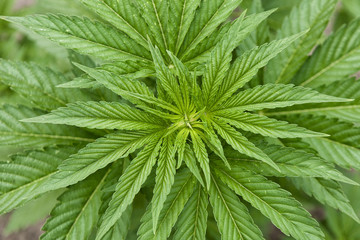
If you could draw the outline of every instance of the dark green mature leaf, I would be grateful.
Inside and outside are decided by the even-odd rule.
[[[314,53],[301,69],[293,81],[295,83],[302,86],[313,87],[317,87],[321,85],[330,83],[341,80],[358,71],[360,67],[360,28],[358,27],[360,24],[360,19],[358,19],[353,21],[346,26],[344,26],[326,40],[323,45],[317,48]]]
[[[300,36],[303,34],[301,33],[288,38],[273,41],[267,44],[257,47],[245,52],[238,58],[235,61],[232,65],[223,83],[220,87],[215,103],[212,105],[215,107],[222,103],[234,94],[237,90],[241,88],[255,76],[259,69],[263,67],[273,58],[282,51]]]
[[[176,1],[171,1],[171,7],[169,7],[169,17],[170,21],[168,23],[168,33],[169,41],[168,39],[169,46],[169,50],[176,54],[178,53],[188,31],[195,16],[196,10],[202,1],[200,0],[180,0]]]
[[[101,204],[101,189],[110,170],[107,169],[99,172],[91,176],[85,180],[77,184],[72,186],[57,199],[60,201],[51,212],[51,216],[47,221],[43,228],[46,232],[41,237],[42,240],[58,239],[86,239],[90,236],[92,229],[96,224],[98,219],[98,214]]]
[[[326,134],[314,132],[301,127],[299,127],[295,124],[290,124],[284,121],[280,121],[264,116],[254,114],[237,112],[229,112],[221,115],[220,119],[238,128],[265,136],[284,138],[312,137],[316,137],[327,136]]]
[[[32,15],[34,16],[18,17],[6,17],[5,20],[20,24],[47,38],[60,44],[65,47],[69,48],[84,54],[87,54],[107,60],[123,59],[130,60],[138,60],[147,62],[150,58],[148,51],[121,32],[112,27],[96,21],[92,21],[86,18],[73,17],[69,17],[61,15]]]
[[[240,44],[236,51],[239,55],[243,52],[245,51],[261,45],[265,43],[269,40],[270,33],[269,32],[269,25],[268,23],[269,19],[267,19],[259,25],[253,33]],[[248,2],[250,2],[245,0],[245,4],[244,3],[241,7],[247,10],[248,14],[259,13],[264,12],[264,8],[263,5],[262,0],[252,0],[248,7],[246,4]],[[275,13],[278,12],[278,8]]]
[[[48,114],[25,120],[27,122],[61,124],[72,125],[82,127],[101,129],[135,130],[148,130],[164,128],[164,122],[160,119],[154,116],[133,108],[128,105],[116,102],[79,102],[70,104],[66,107],[57,109]]]
[[[276,38],[280,39],[307,30],[308,32],[295,41],[275,58],[271,61],[266,69],[265,82],[270,83],[289,83],[293,77],[305,61],[311,51],[318,42],[330,19],[337,3],[337,0],[303,0],[298,6],[293,8],[289,16],[284,19],[282,27],[277,33]]]
[[[161,145],[161,140],[159,140],[159,134],[138,154],[136,158],[132,160],[130,165],[125,171],[123,175],[121,176],[117,185],[111,201],[110,200],[109,206],[102,218],[101,223],[96,239],[101,239],[116,222],[121,216],[126,209],[128,205],[130,205],[133,199],[140,189],[142,185],[146,180],[156,162],[156,158],[158,154],[159,149]]]
[[[241,0],[214,0],[212,1],[202,1],[197,11],[194,19],[185,38],[183,45],[180,51],[180,58],[181,60],[185,57],[203,40],[217,28],[221,23],[227,19],[234,10],[240,4]]]
[[[350,204],[350,202],[344,193],[342,189],[340,184],[336,182],[331,180],[327,180],[316,178],[294,178],[292,180],[296,187],[304,191],[307,195],[312,196],[317,199],[321,203],[332,207],[339,210],[352,218],[359,223],[360,221],[359,217],[356,214],[353,208]]]
[[[36,147],[56,145],[70,145],[74,143],[86,143],[94,141],[94,140],[90,134],[82,130],[76,128],[63,126],[57,126],[49,124],[39,124],[20,122],[20,120],[37,116],[45,113],[45,112],[33,109],[23,106],[16,107],[8,105],[3,105],[0,110],[0,145],[11,145],[31,147]]]
[[[63,187],[76,183],[84,179],[96,171],[105,167],[109,164],[119,159],[127,157],[131,153],[142,147],[156,137],[157,133],[146,131],[140,131],[138,132],[117,132],[109,134],[102,138],[97,139],[95,142],[89,144],[85,147],[60,164],[58,172],[54,175],[50,184]]]
[[[180,240],[184,239],[195,240],[200,240],[205,239],[207,224],[208,211],[207,213],[208,199],[207,194],[203,188],[198,184],[194,191],[194,192],[190,198],[182,211],[176,224],[177,228],[174,236],[174,240]]]
[[[346,103],[334,103],[312,104],[301,105],[289,108],[271,111],[265,115],[269,116],[276,116],[298,114],[310,114],[320,116],[324,116],[332,118],[337,118],[341,120],[356,123],[360,123],[360,82],[354,78],[349,79],[335,82],[329,85],[322,86],[317,89],[319,92],[330,95],[343,98],[354,99],[354,101]]]
[[[144,0],[140,2],[135,2],[141,10],[142,16],[148,26],[149,31],[151,32],[155,42],[157,46],[159,46],[162,51],[165,56],[165,49],[169,49],[168,46],[167,32],[168,16],[168,12],[169,4],[167,0]],[[168,34],[173,34],[172,32]]]
[[[138,231],[138,240],[155,240],[166,239],[169,237],[172,228],[175,224],[178,218],[186,203],[191,196],[194,190],[196,181],[194,177],[186,168],[176,174],[174,183],[168,196],[164,204],[163,210],[161,212],[159,218],[159,223],[156,229],[155,234],[153,230],[153,225],[151,210],[151,203],[148,207],[147,210],[141,220],[142,223]]]
[[[312,130],[325,133],[330,136],[326,138],[302,139],[311,145],[319,154],[323,158],[327,161],[348,169],[353,168],[360,169],[359,156],[360,158],[360,134],[359,136],[360,128],[356,127],[350,123],[340,121],[336,119],[330,119],[323,117],[318,117],[307,115],[300,117],[296,115],[291,115],[285,119],[289,121]]]
[[[214,169],[217,175],[232,189],[244,199],[250,203],[264,215],[270,219],[274,225],[287,235],[290,235],[296,239],[301,240],[307,240],[324,239],[324,235],[321,230],[318,224],[304,208],[293,198],[292,198],[290,193],[280,188],[278,184],[268,180],[264,177],[256,174],[239,169],[234,168],[230,170],[224,168],[216,167]]]
[[[293,85],[273,84],[268,84],[264,85],[260,85],[254,88],[245,90],[236,94],[236,95],[217,107],[214,114],[221,116],[221,112],[244,111],[250,111],[259,110],[267,108],[270,109],[274,108],[292,106],[297,104],[329,102],[346,102],[351,100],[334,97],[319,93],[316,91],[309,88],[297,87]]]
[[[241,203],[237,195],[223,183],[212,174],[211,177],[211,187],[209,191],[209,199],[213,209],[215,219],[216,219],[222,239],[242,239],[246,240],[259,239],[264,239],[260,230],[255,224],[246,207],[243,203]]]
[[[273,160],[279,168],[281,172],[278,171],[272,168],[269,168],[267,164],[258,160],[250,159],[245,156],[239,155],[237,152],[226,149],[226,155],[232,165],[239,167],[244,168],[264,176],[289,177],[313,177],[329,179],[355,185],[359,184],[346,177],[340,172],[334,168],[334,166],[314,154],[310,153],[290,147],[284,147],[276,145],[269,145],[257,144],[259,148]]]
[[[127,206],[129,207],[126,209],[121,217],[110,230],[106,233],[102,239],[103,240],[111,240],[115,239],[122,240],[126,240],[128,235],[129,227],[130,224],[132,219],[132,210],[133,210],[131,206]]]
[[[112,164],[111,169],[104,182],[104,187],[103,185],[102,191],[101,202],[102,200],[101,206],[99,210],[99,220],[105,212],[111,199],[115,189],[118,179],[122,174],[128,166],[130,162],[127,158],[122,161],[117,161]],[[133,206],[129,205],[119,220],[115,224],[104,236],[101,240],[112,240],[114,239],[125,240],[128,234],[133,210]]]
[[[40,194],[50,190],[57,189],[52,186],[46,186],[47,182],[56,171],[59,164],[66,159],[72,154],[76,152],[76,148],[61,148],[57,149],[47,149],[43,151],[29,151],[12,156],[12,162],[0,162],[0,214],[6,213],[22,205],[33,198],[37,197]]]
[[[42,67],[32,63],[13,62],[0,59],[0,82],[11,87],[15,91],[33,103],[35,106],[45,110],[52,110],[52,109],[64,106],[69,102],[90,100],[91,99],[79,90],[67,90],[56,88],[57,85],[67,82],[68,80],[65,76],[48,68]]]
[[[232,59],[232,53],[234,49],[238,46],[243,39],[247,36],[267,17],[273,12],[271,11],[266,12],[248,17],[247,21],[243,21],[244,15],[243,13],[232,25],[228,31],[223,37],[221,41],[217,44],[213,51],[211,52],[210,59],[206,65],[206,69],[203,78],[203,83],[202,88],[205,100],[206,103],[211,104],[216,97],[217,91],[222,84],[229,68],[230,68],[230,63]]]
[[[226,33],[227,33],[231,26],[231,22],[227,22],[219,27],[201,42],[200,42],[196,48],[191,51],[190,51],[188,55],[182,59],[183,63],[184,61],[188,67],[193,70],[196,69],[202,69],[199,65],[199,64],[203,64],[207,62],[209,59],[210,55],[212,51],[215,47],[221,40]]]
[[[91,10],[96,12],[100,17],[109,22],[120,30],[124,32],[129,36],[135,40],[141,45],[146,48],[148,47],[147,41],[146,37],[149,33],[147,25],[132,0],[124,0],[120,1],[112,0],[81,0],[83,4],[90,8]]]

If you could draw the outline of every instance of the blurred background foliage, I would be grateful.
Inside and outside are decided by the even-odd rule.
[[[72,75],[68,53],[65,49],[32,33],[4,21],[0,21],[0,58],[9,59],[15,61],[32,61]],[[358,224],[348,217],[338,211],[323,206],[300,191],[297,191],[296,187],[283,184],[283,187],[291,190],[297,199],[301,201],[320,223],[326,235],[328,240],[360,240],[360,228]],[[60,13],[68,15],[78,15],[97,18],[80,4],[78,0],[0,0],[0,15],[7,16],[19,16],[39,13]],[[18,209],[12,213],[5,229],[0,229],[0,237],[16,232],[40,221],[48,215],[61,191],[55,191],[33,201]],[[276,8],[278,9],[267,21],[268,26],[264,26],[264,30],[266,34],[262,36],[256,36],[259,44],[269,41],[293,6],[299,4],[300,0],[262,0],[262,9],[254,5],[252,0],[243,0],[241,11],[247,8],[249,13]],[[344,24],[360,16],[360,0],[341,0],[325,34],[327,36]],[[268,240],[287,240],[292,239],[283,235],[255,209],[251,213]],[[4,103],[21,104],[26,104],[26,100],[16,95],[8,88],[0,84],[0,105]],[[360,216],[360,188],[349,185],[343,185],[344,189],[358,215]],[[6,148],[0,148],[0,161],[10,161],[8,155],[16,151],[16,149]],[[360,183],[360,174],[353,172],[343,172],[348,176]],[[209,221],[209,232],[216,227],[215,222]],[[241,54],[242,47],[248,48],[244,42],[244,46],[238,47]],[[214,239],[220,239],[214,230]],[[24,238],[30,240],[34,239]]]

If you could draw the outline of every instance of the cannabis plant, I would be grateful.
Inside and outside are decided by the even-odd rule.
[[[1,18],[25,27],[71,50],[72,72],[63,74],[37,64],[0,60],[0,80],[27,100],[26,105],[6,104],[0,110],[0,143],[24,147],[24,151],[12,156],[12,160],[0,164],[0,213],[6,213],[50,191],[65,188],[44,227],[45,234],[40,239],[207,239],[218,238],[217,228],[223,239],[265,239],[248,209],[256,209],[285,234],[300,240],[326,239],[318,223],[287,189],[293,186],[322,203],[339,210],[358,221],[358,217],[343,192],[340,183],[358,185],[335,167],[360,169],[360,115],[359,111],[360,83],[350,76],[360,70],[360,20],[354,20],[324,40],[323,33],[337,4],[336,0],[304,0],[294,7],[279,29],[270,29],[267,19],[275,10],[263,11],[261,1],[253,0],[248,11],[243,11],[234,19],[241,0],[82,0],[83,4],[96,13],[103,21],[81,17],[51,14]]]

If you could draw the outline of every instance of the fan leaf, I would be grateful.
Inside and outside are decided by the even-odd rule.
[[[128,205],[130,205],[138,191],[140,190],[141,186],[146,180],[156,162],[156,158],[161,144],[161,140],[159,140],[159,134],[138,154],[136,158],[131,161],[130,166],[126,169],[124,173],[119,180],[112,198],[109,204],[109,206],[102,218],[100,227],[96,237],[96,239],[101,239],[116,222],[121,217],[123,213],[126,209]]]
[[[180,240],[184,239],[195,240],[202,240],[206,239],[205,237],[206,233],[208,212],[207,211],[208,201],[207,194],[201,186],[198,184],[194,191],[194,192],[190,198],[182,211],[176,224],[177,225],[177,229],[174,235],[174,240]]]
[[[162,120],[144,112],[133,108],[125,104],[114,102],[78,102],[76,103],[70,104],[66,107],[55,110],[48,114],[25,120],[25,122],[47,123],[72,125],[82,127],[101,129],[135,130],[145,130],[160,129],[164,127],[164,123]]]
[[[39,124],[20,122],[20,120],[34,117],[46,113],[42,111],[33,109],[23,106],[15,106],[5,105],[0,108],[0,145],[10,145],[32,147],[37,147],[57,145],[71,145],[74,143],[86,143],[93,142],[94,140],[91,135],[85,131],[72,127],[67,127],[63,125],[59,126],[48,124]]]
[[[80,53],[87,54],[107,60],[123,59],[126,60],[138,60],[146,62],[149,62],[151,57],[144,47],[141,46],[121,32],[110,26],[97,21],[92,21],[87,18],[71,17],[60,15],[32,15],[34,16],[18,17],[5,17],[5,20],[16,23],[28,28],[37,33],[49,39],[58,43],[63,46],[74,50]]]
[[[290,235],[296,239],[301,240],[305,240],[325,239],[324,235],[321,230],[318,224],[304,208],[293,198],[292,198],[290,193],[282,189],[275,183],[268,180],[260,175],[234,168],[231,171],[224,168],[216,167],[214,169],[216,173],[225,183],[245,200],[249,202],[254,207],[271,220],[274,225],[287,235]]]
[[[153,228],[153,223],[151,211],[151,203],[148,207],[144,215],[141,220],[141,224],[138,231],[138,240],[155,240],[166,239],[169,237],[172,228],[175,224],[179,216],[185,205],[191,196],[194,190],[196,181],[193,176],[188,170],[185,169],[176,174],[174,183],[168,196],[164,204],[163,210],[161,212],[159,216],[159,223],[157,227],[155,234]]]
[[[211,179],[212,177],[211,187],[209,191],[209,199],[213,209],[215,219],[216,219],[222,238],[223,239],[242,239],[240,240],[264,239],[260,230],[255,224],[246,207],[243,203],[241,203],[237,195],[223,183],[220,181],[212,174]]]
[[[288,16],[284,19],[282,27],[277,33],[276,38],[280,39],[307,30],[307,33],[302,36],[295,41],[275,58],[271,61],[266,69],[265,82],[270,83],[280,83],[285,84],[291,82],[292,78],[307,59],[308,55],[318,42],[324,31],[333,13],[337,3],[337,0],[303,0],[298,6],[294,7]]]
[[[314,53],[301,69],[294,79],[293,82],[299,85],[309,87],[317,87],[324,84],[328,84],[346,78],[350,75],[356,73],[360,67],[360,28],[359,30],[360,19],[354,20],[346,26],[344,26],[331,36],[319,47],[318,47]]]
[[[41,194],[51,190],[55,190],[54,186],[46,186],[47,182],[56,171],[58,166],[61,162],[69,157],[72,153],[76,152],[76,148],[64,148],[54,149],[50,148],[43,151],[29,151],[12,156],[12,161],[8,163],[6,162],[0,162],[0,214],[6,213],[20,206]]]

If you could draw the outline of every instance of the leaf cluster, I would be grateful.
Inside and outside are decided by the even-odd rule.
[[[48,192],[65,188],[45,225],[41,239],[125,239],[136,232],[137,239],[204,239],[214,234],[206,226],[215,223],[222,239],[265,239],[248,209],[255,208],[285,234],[299,240],[326,239],[319,224],[292,194],[279,184],[281,179],[320,202],[345,213],[356,221],[360,221],[343,191],[341,183],[359,185],[336,167],[359,170],[360,145],[358,81],[349,77],[360,69],[360,19],[345,25],[319,45],[319,41],[337,4],[335,0],[304,0],[294,7],[274,34],[267,20],[274,10],[264,11],[261,1],[255,1],[232,22],[228,18],[241,5],[241,0],[139,0],[84,0],[81,2],[103,20],[57,14],[32,15],[23,17],[3,17],[71,50],[72,72],[64,74],[36,64],[0,59],[0,81],[28,101],[26,105],[6,104],[0,110],[0,144],[24,147],[25,151],[13,156],[12,161],[0,163],[0,214],[6,213]],[[136,201],[143,196],[146,201],[141,220],[133,224]]]

